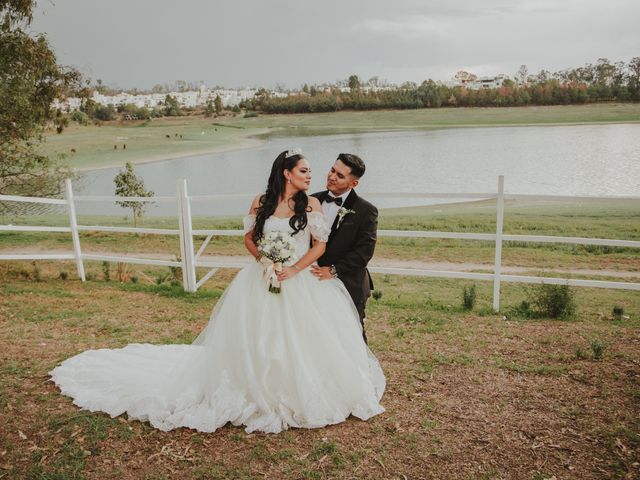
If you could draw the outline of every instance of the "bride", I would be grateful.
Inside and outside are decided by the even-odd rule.
[[[385,378],[377,361],[363,340],[358,313],[346,289],[338,279],[318,281],[308,269],[324,251],[329,232],[318,199],[306,196],[312,174],[309,163],[298,151],[281,152],[274,161],[265,194],[256,197],[244,222],[246,248],[258,260],[239,272],[218,302],[206,327],[191,345],[130,344],[120,349],[88,350],[65,361],[49,373],[63,394],[73,398],[75,404],[91,411],[103,411],[114,417],[126,412],[129,418],[147,421],[160,430],[188,427],[204,432],[212,432],[229,422],[246,427],[246,431],[279,432],[290,427],[314,428],[343,422],[350,414],[364,420],[385,411],[379,403],[385,388]],[[271,262],[261,258],[259,246],[270,232],[279,232],[295,245],[295,252],[278,274]],[[281,282],[281,293],[271,292],[265,270],[273,282]]]

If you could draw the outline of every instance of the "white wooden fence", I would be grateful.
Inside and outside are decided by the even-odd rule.
[[[247,195],[240,194],[188,196],[186,180],[182,179],[177,182],[177,196],[133,197],[99,196],[74,196],[71,180],[65,180],[65,199],[57,199],[4,195],[0,195],[0,201],[35,203],[67,206],[69,217],[69,227],[24,226],[0,225],[0,231],[63,232],[72,234],[73,253],[63,254],[0,254],[0,260],[75,260],[79,278],[85,282],[84,261],[88,260],[182,267],[184,291],[195,292],[203,284],[221,267],[241,267],[243,263],[232,264],[203,261],[201,256],[213,236],[243,236],[242,230],[196,230],[192,228],[191,201],[210,201]],[[499,311],[501,282],[542,283],[587,287],[640,290],[640,283],[574,279],[501,274],[503,241],[602,245],[618,247],[640,247],[640,241],[592,238],[527,235],[511,235],[503,233],[504,207],[504,176],[499,176],[497,193],[397,193],[369,194],[370,197],[419,198],[496,199],[496,233],[479,233],[389,230],[378,230],[378,236],[424,238],[439,238],[490,241],[495,243],[495,252],[493,273],[478,273],[455,271],[378,267],[370,267],[371,272],[376,273],[493,281],[493,309]],[[77,201],[113,202],[118,201],[153,202],[176,202],[180,229],[138,228],[78,225],[75,206]],[[92,231],[173,235],[179,235],[181,257],[180,261],[171,261],[115,255],[82,253],[80,233],[84,231]],[[617,198],[621,197],[565,197],[538,195],[508,195],[512,198],[544,199]],[[194,252],[193,236],[207,236],[198,251]],[[209,271],[198,280],[196,272],[197,267],[209,267]],[[640,197],[624,197],[639,201]]]

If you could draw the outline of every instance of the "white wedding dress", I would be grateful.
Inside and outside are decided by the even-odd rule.
[[[306,269],[282,283],[282,293],[269,293],[261,263],[254,262],[239,272],[218,302],[206,327],[191,345],[130,344],[123,348],[86,351],[63,362],[49,374],[63,394],[72,397],[75,404],[91,411],[103,411],[114,417],[126,412],[130,419],[147,420],[156,428],[166,431],[182,426],[210,433],[228,423],[246,426],[246,431],[279,432],[290,427],[315,428],[344,421],[351,414],[364,420],[385,411],[379,402],[385,388],[385,377],[376,359],[363,341],[358,314],[348,292],[339,280],[318,280]],[[310,212],[306,229],[296,234],[296,254],[291,264],[308,252],[311,235],[322,241],[327,241],[328,231],[321,213]],[[265,223],[264,232],[277,230],[292,233],[288,219],[271,216]],[[253,228],[254,216],[245,217],[245,232]]]

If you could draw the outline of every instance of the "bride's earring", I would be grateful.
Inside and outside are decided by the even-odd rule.
[[[289,183],[291,183],[291,179],[289,179],[291,178],[287,179],[287,183],[291,184]]]

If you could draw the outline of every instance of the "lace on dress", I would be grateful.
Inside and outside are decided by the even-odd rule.
[[[243,218],[243,224],[244,234],[246,234],[250,232],[254,228],[256,219],[256,215],[250,214],[244,217]]]
[[[307,214],[307,223],[311,236],[316,240],[322,242],[327,242],[330,233],[330,229],[325,220],[324,214],[321,212],[312,211]],[[255,227],[256,215],[250,214],[243,217],[243,227],[244,235],[248,233]]]
[[[308,213],[307,217],[308,221],[308,225],[311,234],[314,239],[321,242],[327,242],[330,233],[330,229],[326,222],[324,215],[322,212],[313,211],[313,212]]]

